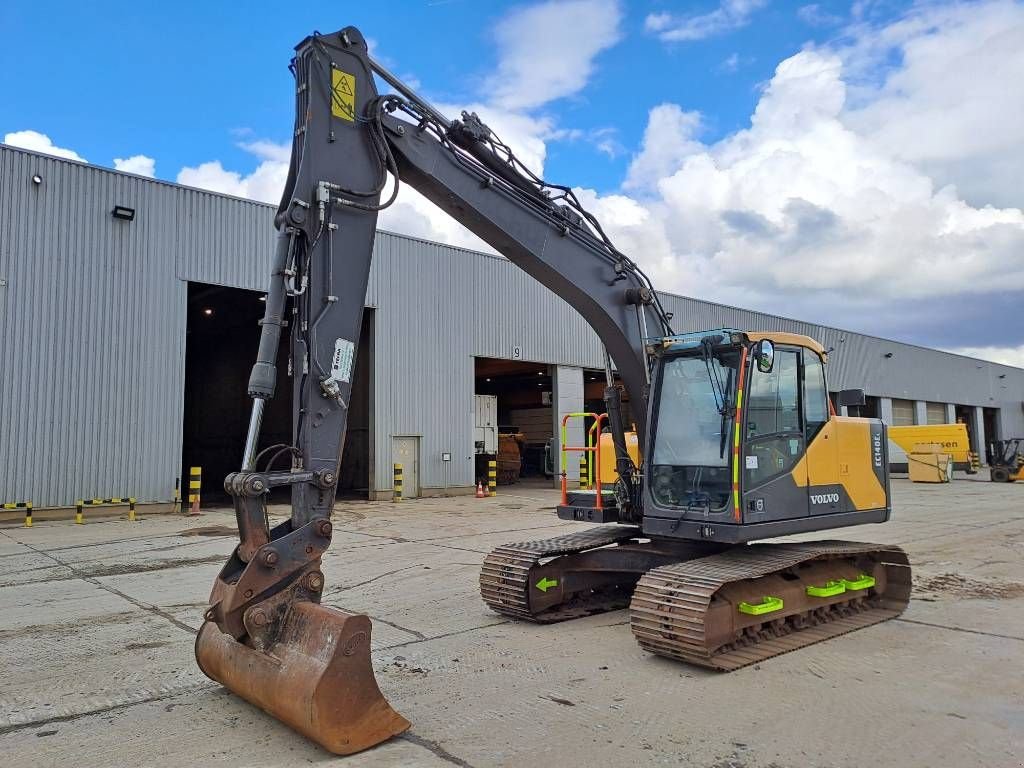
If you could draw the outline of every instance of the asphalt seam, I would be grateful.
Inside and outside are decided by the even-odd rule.
[[[23,542],[19,542],[25,547],[42,556],[49,558],[58,564],[74,571],[79,579],[98,587],[127,601],[142,610],[161,617],[180,629],[194,635],[198,633],[198,630],[182,622],[154,605],[143,602],[111,586],[104,584],[97,579],[80,571],[72,565],[49,553]]]
[[[396,644],[377,648],[374,652],[398,649],[417,644],[436,640],[445,639],[455,636],[488,628],[513,623],[513,621],[506,619],[482,625],[454,631],[433,636],[423,637],[421,639],[406,641]]]
[[[1000,639],[1015,640],[1013,641],[1024,642],[1024,637],[1013,636],[973,629],[939,624],[901,617],[893,620],[900,622],[907,623],[952,631],[980,635]]]
[[[152,703],[175,697],[199,692],[217,687],[214,683],[200,683],[192,686],[155,696],[143,698],[133,701],[118,703],[83,712],[56,716],[22,723],[0,726],[0,736],[24,730],[31,729],[55,723],[68,722],[92,716],[130,708],[144,704]]]
[[[405,732],[397,737],[401,739],[407,741],[423,748],[429,751],[439,758],[451,764],[465,768],[474,768],[471,764],[460,758],[450,753],[435,741],[424,738],[409,732]]]

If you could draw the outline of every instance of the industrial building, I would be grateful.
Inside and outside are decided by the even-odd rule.
[[[0,501],[32,500],[37,507],[70,505],[80,498],[134,495],[140,502],[168,502],[188,466],[201,465],[209,492],[239,463],[250,405],[244,389],[255,350],[274,236],[272,206],[0,146],[0,495]],[[525,434],[524,468],[542,477],[559,440],[557,425],[563,413],[599,408],[604,379],[598,338],[569,306],[501,257],[380,231],[376,241],[340,491],[356,497],[391,498],[394,462],[405,465],[405,496],[471,492],[477,478],[474,462],[474,395],[497,395],[498,421]],[[862,388],[869,397],[860,412],[894,424],[967,423],[974,449],[983,456],[986,440],[1024,435],[1024,370],[838,329],[667,294],[662,298],[678,332],[725,327],[791,331],[812,336],[830,350],[829,389]],[[290,436],[287,399],[280,396],[265,416],[265,443]]]

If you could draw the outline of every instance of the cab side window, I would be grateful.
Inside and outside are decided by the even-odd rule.
[[[798,399],[798,359],[796,351],[776,349],[774,367],[770,373],[763,373],[754,366],[752,370],[746,417],[747,421],[748,437],[800,431]]]
[[[803,454],[803,440],[799,402],[799,354],[796,350],[776,349],[773,370],[766,374],[752,366],[746,409],[746,452],[741,459],[744,463],[746,487],[751,488],[791,469]]]
[[[829,419],[828,393],[826,388],[823,363],[820,357],[811,350],[803,349],[804,367],[804,386],[805,436],[808,444]]]

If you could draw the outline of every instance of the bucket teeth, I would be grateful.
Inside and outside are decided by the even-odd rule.
[[[370,621],[367,616],[350,614],[311,602],[297,602],[291,606],[275,642],[265,652],[258,651],[222,632],[211,622],[204,623],[196,640],[196,658],[204,674],[336,754],[351,754],[374,746],[408,729],[411,723],[392,709],[380,691],[374,676],[370,654]]]

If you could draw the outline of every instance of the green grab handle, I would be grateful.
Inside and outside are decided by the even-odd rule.
[[[752,604],[745,602],[740,602],[738,606],[738,610],[743,613],[751,615],[761,615],[784,609],[784,603],[781,598],[770,596],[765,596],[760,604]]]
[[[844,579],[843,582],[847,590],[856,591],[867,589],[872,587],[875,585],[875,581],[874,577],[862,573],[857,580],[852,581]]]
[[[847,588],[847,583],[841,579],[839,580],[828,580],[824,586],[808,586],[806,589],[806,595],[814,597],[829,597],[843,594]]]

